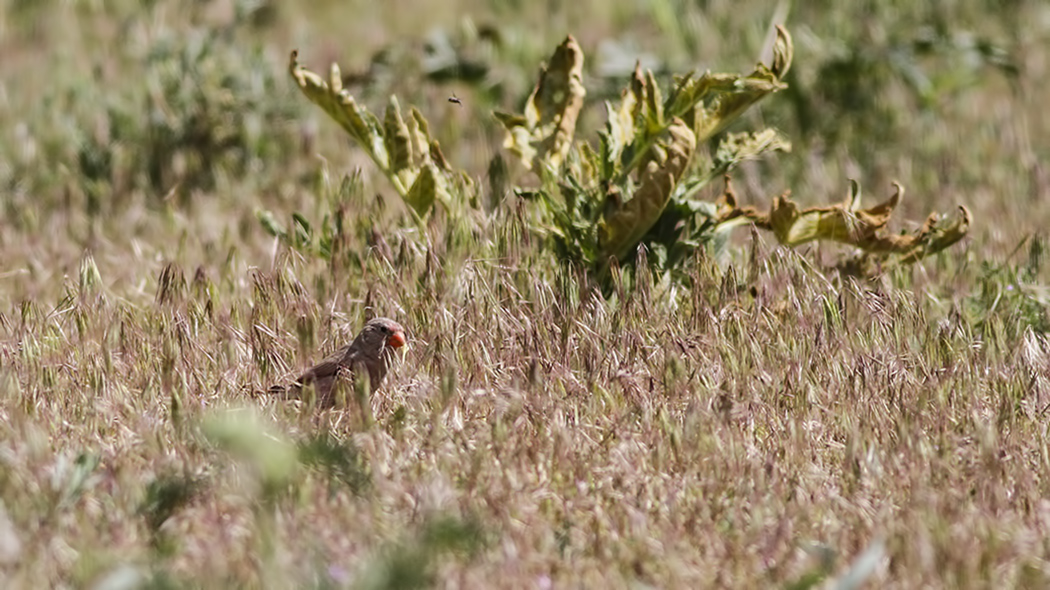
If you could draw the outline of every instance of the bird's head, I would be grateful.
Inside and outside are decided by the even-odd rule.
[[[405,330],[399,323],[387,318],[374,318],[366,323],[361,332],[355,340],[355,346],[370,356],[377,357],[387,350],[402,347],[406,342]]]

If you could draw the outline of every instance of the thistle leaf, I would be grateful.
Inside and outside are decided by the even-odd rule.
[[[661,92],[652,72],[647,70],[645,81],[644,109],[645,115],[645,120],[648,133],[652,135],[659,133],[665,127],[664,108]]]
[[[414,167],[413,150],[410,143],[412,136],[408,127],[403,120],[398,102],[395,96],[391,96],[384,118],[384,145],[389,156],[390,172],[398,175],[406,169],[410,170]]]
[[[818,239],[837,241],[870,250],[878,246],[876,232],[886,226],[892,212],[899,203],[902,196],[902,188],[897,184],[898,191],[886,201],[868,210],[858,210],[859,200],[852,191],[845,203],[826,207],[813,207],[802,210],[786,194],[775,198],[769,216],[770,227],[781,243],[792,246]]]
[[[586,92],[582,83],[584,55],[574,38],[570,36],[555,50],[548,65],[541,70],[539,80],[527,101],[522,116],[495,112],[496,117],[504,126],[507,132],[504,146],[519,157],[527,168],[544,167],[553,170],[558,169],[564,161],[572,145],[577,119],[582,108]]]
[[[494,112],[495,116],[504,126],[507,132],[503,146],[517,156],[526,168],[531,168],[534,161],[536,161],[538,152],[532,143],[533,139],[527,120],[524,116],[500,112]]]
[[[382,123],[366,109],[358,106],[353,97],[343,89],[338,66],[333,63],[327,83],[318,75],[303,68],[297,61],[297,52],[292,51],[289,71],[302,92],[313,102],[319,106],[363,147],[413,211],[418,221],[426,218],[435,202],[450,204],[448,185],[453,183],[467,190],[473,185],[468,176],[451,168],[441,152],[436,140],[431,137],[427,121],[417,109],[412,107],[407,120],[402,114],[398,100],[391,95]]]
[[[436,144],[436,140],[431,137],[428,123],[423,115],[415,107],[411,107],[411,117],[408,125],[411,151],[414,162],[420,162],[425,159],[429,153],[434,160],[431,150],[431,144]],[[442,156],[440,163],[446,168],[448,167]]]
[[[943,226],[936,214],[931,214],[920,230],[912,234],[883,235],[882,231],[904,195],[904,188],[894,182],[896,192],[883,203],[867,209],[860,209],[860,186],[851,180],[851,189],[844,202],[837,205],[802,209],[789,198],[789,192],[775,198],[768,213],[759,213],[754,207],[738,208],[727,178],[727,187],[721,211],[720,221],[724,222],[739,217],[750,219],[758,227],[772,231],[780,243],[787,246],[794,246],[816,240],[828,240],[848,244],[863,250],[868,258],[863,266],[870,267],[870,257],[886,258],[892,255],[898,264],[910,264],[950,246],[962,239],[968,232],[971,218],[968,209],[960,207],[959,218]]]
[[[436,201],[447,203],[448,199],[447,187],[444,176],[440,174],[432,163],[427,163],[421,169],[404,200],[411,206],[413,210],[420,218],[425,217]]]
[[[751,106],[766,96],[787,87],[776,78],[766,66],[759,64],[754,73],[745,78],[727,79],[722,75],[706,75],[700,80],[699,87],[704,91],[702,95],[713,94],[707,104],[697,105],[694,118],[693,129],[698,138],[705,140],[722,131]]]
[[[289,72],[305,96],[320,107],[345,130],[365,149],[376,164],[386,173],[390,170],[389,157],[384,140],[382,128],[375,116],[357,104],[353,97],[342,89],[339,69],[336,63],[332,65],[329,82],[325,82],[320,76],[307,70],[297,62],[298,53],[293,51],[290,58]]]
[[[793,45],[791,37],[785,28],[781,25],[777,25],[776,28],[777,33],[773,48],[773,58],[770,70],[776,78],[782,80],[790,68],[793,58]]]
[[[663,157],[655,141],[665,131],[669,121],[680,117],[692,129],[697,142],[705,141],[723,130],[758,100],[787,86],[778,78],[789,69],[793,51],[791,39],[785,29],[778,27],[774,51],[775,71],[760,62],[750,75],[706,73],[698,78],[691,74],[675,78],[674,88],[665,101],[651,71],[642,76],[637,66],[629,89],[625,91],[620,109],[610,112],[606,133],[610,138],[606,152],[609,158],[626,154],[624,163],[605,167],[625,175],[637,170],[645,170],[651,160],[661,161]],[[732,168],[735,163],[773,149],[786,149],[787,143],[781,140],[774,143],[774,136],[760,134],[753,137],[753,143],[734,146],[741,141],[730,142],[726,147],[740,150],[739,158],[728,151],[708,175],[690,180],[691,193],[718,175]],[[621,144],[617,142],[627,128],[635,129],[635,136]],[[630,128],[625,122],[628,112],[632,113]],[[769,145],[761,145],[764,139]]]
[[[646,102],[646,82],[639,63],[637,63],[629,86],[622,91],[619,104],[615,106],[606,101],[607,119],[605,130],[601,135],[602,139],[600,174],[603,180],[612,180],[619,174],[623,166],[622,161],[625,152],[633,143],[637,134],[637,121]]]
[[[633,73],[630,84],[622,93],[620,102],[615,111],[607,104],[611,132],[614,127],[616,131],[614,137],[621,147],[628,145],[632,140],[635,134],[635,121],[640,112],[647,95],[646,90],[646,82],[638,63]]]
[[[630,200],[623,203],[613,199],[607,200],[606,209],[598,228],[599,249],[603,260],[613,256],[621,258],[630,252],[659,218],[686,168],[696,148],[695,136],[685,123],[676,118],[669,128],[669,142],[663,148],[665,158],[650,160],[642,174],[639,187]]]
[[[745,77],[737,74],[713,74],[709,72],[698,78],[687,76],[679,80],[665,110],[667,117],[681,117],[691,124],[698,141],[704,141],[722,131],[751,106],[766,96],[788,87],[781,79],[789,70],[793,56],[793,42],[785,28],[778,26],[772,67],[759,63],[751,74]]]
[[[766,129],[759,132],[732,133],[727,135],[718,147],[714,160],[714,169],[711,176],[723,174],[743,161],[756,158],[763,154],[776,151],[785,152],[791,152],[791,143],[772,129]]]
[[[679,184],[672,198],[678,201],[692,199],[698,191],[718,176],[733,170],[741,162],[758,157],[763,154],[776,151],[790,152],[791,144],[771,128],[755,133],[728,134],[720,144],[713,160],[713,167],[705,174],[692,174]]]

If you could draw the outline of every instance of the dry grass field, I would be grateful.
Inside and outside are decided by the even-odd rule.
[[[1,0],[0,16],[0,588],[1050,588],[1050,278],[1045,252],[1050,215],[1050,6],[1038,1],[833,2],[789,3],[664,0],[650,2],[362,1],[295,3],[276,0]],[[889,196],[895,179],[908,188],[890,231],[915,231],[929,212],[970,208],[970,236],[944,252],[871,278],[841,276],[833,267],[850,249],[828,242],[785,249],[770,233],[737,229],[721,257],[700,252],[671,277],[642,268],[600,287],[586,271],[562,262],[534,228],[533,202],[490,186],[489,162],[501,149],[503,131],[490,111],[520,109],[545,58],[571,32],[589,57],[584,72],[589,92],[577,133],[593,138],[637,58],[664,78],[691,70],[751,71],[776,21],[786,23],[796,47],[788,88],[748,112],[741,127],[773,126],[792,142],[793,151],[744,163],[733,175],[742,202],[764,206],[787,188],[805,206],[840,201],[855,178],[873,202]],[[380,112],[391,93],[421,110],[449,161],[469,172],[482,189],[420,225],[359,147],[299,92],[286,70],[291,49],[315,72],[337,60],[357,100]],[[396,318],[409,333],[379,394],[325,411],[263,393],[342,345],[374,315]],[[278,240],[259,219],[263,213],[297,235]]]

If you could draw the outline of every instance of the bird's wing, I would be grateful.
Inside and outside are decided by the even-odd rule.
[[[297,379],[297,383],[301,385],[305,385],[314,381],[335,376],[340,367],[347,366],[346,359],[347,351],[348,347],[343,347],[334,353],[306,371]]]
[[[372,356],[363,351],[350,349],[343,361],[345,366],[349,367],[353,372],[355,376],[363,376],[367,375],[370,386],[373,392],[378,388],[384,377],[386,372],[386,368],[383,358]]]

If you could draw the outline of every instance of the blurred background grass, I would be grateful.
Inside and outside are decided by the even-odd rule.
[[[958,204],[969,205],[976,219],[967,251],[972,260],[1002,260],[1026,236],[1040,232],[1048,220],[1048,125],[1045,107],[1049,9],[1040,2],[882,2],[838,3],[698,2],[316,2],[304,7],[277,1],[10,1],[0,16],[4,60],[0,104],[0,170],[8,261],[8,302],[43,289],[58,263],[71,264],[85,247],[97,252],[100,266],[163,235],[166,259],[189,249],[216,264],[234,248],[255,265],[268,247],[251,214],[254,208],[309,212],[319,198],[306,180],[323,168],[334,179],[360,165],[369,193],[389,191],[337,129],[295,92],[284,70],[289,50],[298,48],[306,65],[324,72],[331,61],[340,62],[350,90],[375,110],[392,92],[423,110],[451,161],[481,178],[500,141],[489,110],[520,108],[540,62],[568,32],[578,37],[587,55],[586,82],[590,90],[582,134],[591,138],[604,115],[599,101],[619,91],[636,58],[665,76],[690,70],[745,71],[760,57],[773,20],[784,20],[795,35],[796,57],[789,90],[763,103],[750,117],[782,130],[796,146],[792,154],[745,167],[745,201],[762,203],[787,188],[805,205],[836,201],[846,193],[847,178],[857,178],[871,195],[889,195],[894,178],[908,189],[902,217],[918,225],[930,209],[948,213]],[[43,240],[18,254],[21,232],[69,240]],[[445,100],[452,94],[464,100],[461,107]]]

